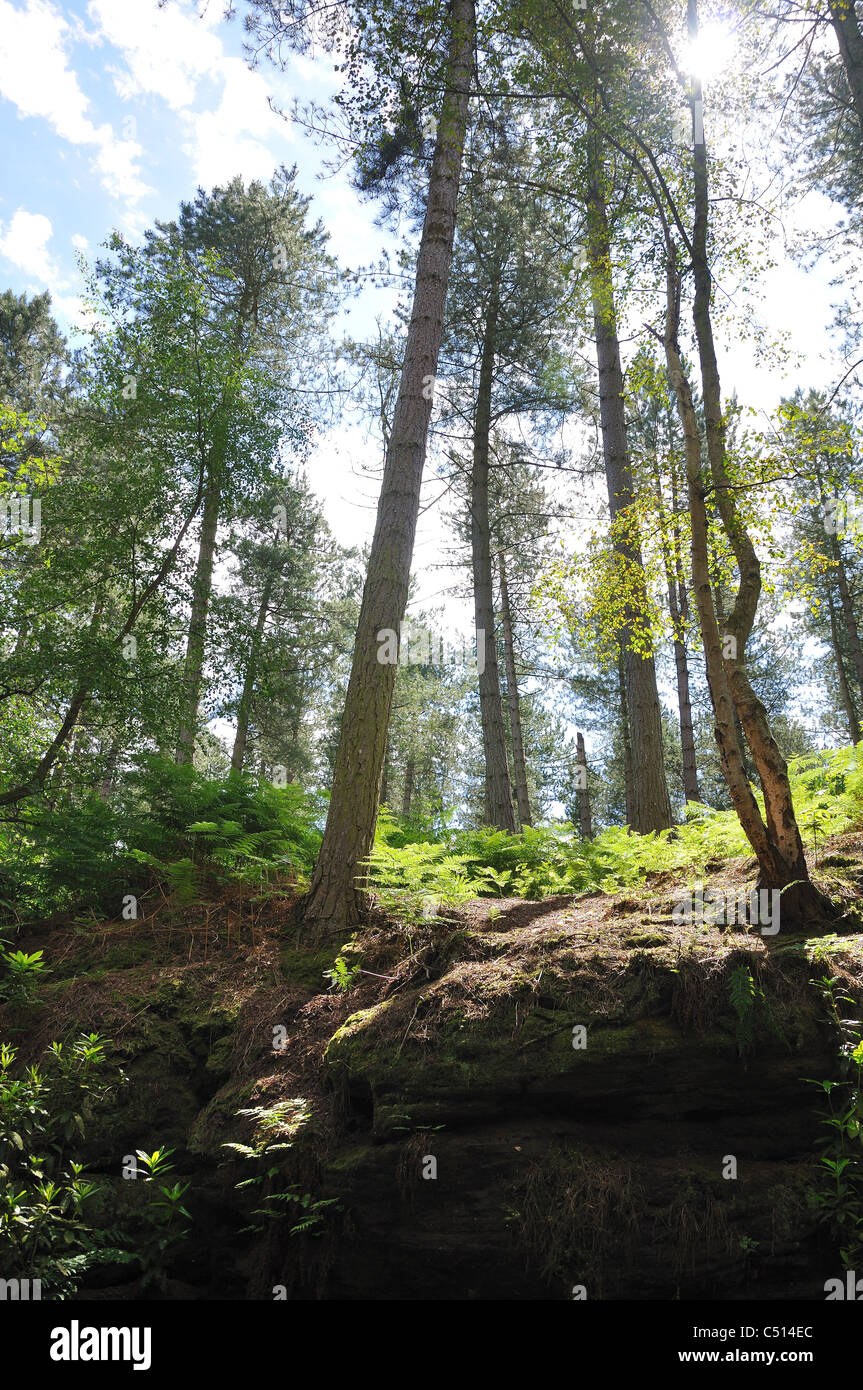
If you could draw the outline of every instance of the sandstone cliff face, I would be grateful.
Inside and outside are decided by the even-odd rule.
[[[841,1273],[836,1241],[817,1217],[819,1140],[825,1139],[824,1093],[809,1082],[838,1076],[839,1038],[813,978],[836,977],[853,1000],[863,998],[863,936],[845,935],[820,943],[673,924],[661,887],[634,902],[604,898],[474,905],[454,918],[402,929],[379,920],[352,941],[344,956],[365,971],[346,993],[327,992],[322,973],[336,951],[307,951],[278,927],[204,958],[182,939],[146,943],[125,929],[106,934],[99,963],[78,959],[61,932],[42,942],[56,971],[41,1008],[24,1020],[6,1011],[2,1031],[35,1056],[49,1038],[84,1029],[108,1034],[130,1079],[110,1109],[88,1125],[86,1161],[116,1209],[134,1209],[135,1192],[119,1175],[121,1157],[137,1148],[172,1145],[178,1172],[191,1179],[192,1235],[170,1271],[174,1297],[302,1298],[408,1300],[569,1300],[583,1289],[587,1299],[821,1299],[825,1279]],[[135,1297],[135,1267],[97,1271],[80,1297]],[[242,1161],[223,1144],[263,1142],[287,1143],[274,1160]],[[262,1183],[236,1188],[254,1173]]]

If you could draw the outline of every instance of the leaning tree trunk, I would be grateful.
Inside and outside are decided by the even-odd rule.
[[[623,381],[611,269],[611,245],[601,163],[594,150],[588,192],[588,248],[599,381],[600,421],[614,548],[623,572],[624,582],[636,588],[636,602],[628,612],[620,638],[624,653],[626,701],[633,766],[639,771],[631,786],[631,827],[643,834],[672,826],[672,814],[665,774],[661,714],[653,656],[642,656],[634,650],[633,636],[641,620],[638,610],[646,596],[642,556],[632,508],[634,499],[631,463],[628,448]]]
[[[708,461],[719,517],[736,559],[739,581],[732,612],[726,620],[720,652],[729,692],[736,709],[758,773],[765,804],[766,828],[759,815],[758,845],[753,844],[759,864],[759,887],[783,890],[782,914],[789,921],[824,920],[831,907],[811,882],[793,803],[786,762],[770,730],[766,710],[752,688],[745,666],[746,644],[753,626],[761,588],[760,562],[750,536],[738,510],[727,468],[725,429],[710,307],[712,283],[707,251],[708,217],[708,179],[706,146],[702,134],[694,143],[694,216],[692,251],[694,286],[693,316],[701,373]],[[692,42],[698,35],[697,0],[688,0],[688,28]],[[692,80],[693,111],[700,111],[702,100],[700,82]]]
[[[582,840],[591,840],[593,836],[590,800],[587,778],[588,771],[584,739],[581,732],[577,732],[576,753],[576,759],[579,776],[577,790],[580,835]]]
[[[841,647],[837,617],[832,595],[828,595],[828,608],[830,623],[831,639],[841,698],[847,721],[852,742],[856,745],[861,741],[861,730],[845,668],[844,658]]]
[[[512,743],[514,780],[519,820],[521,827],[533,825],[529,798],[520,709],[520,696],[518,688],[511,612],[504,554],[501,550],[499,554],[499,569],[501,600],[501,617],[503,633],[507,692]]]
[[[734,716],[734,706],[730,690],[710,576],[709,555],[709,523],[706,501],[707,482],[703,475],[700,432],[689,383],[684,371],[678,342],[680,291],[680,277],[676,264],[676,250],[669,251],[667,270],[667,305],[664,344],[667,368],[677,403],[683,431],[691,527],[691,555],[693,587],[705,659],[709,693],[714,715],[714,732],[722,770],[735,809],[763,873],[765,865],[772,865],[774,856],[768,833],[748,778]]]
[[[193,585],[192,602],[183,677],[183,706],[175,760],[177,764],[192,763],[196,735],[206,646],[207,628],[221,499],[221,471],[217,463],[210,471],[204,502],[197,561]]]
[[[372,846],[396,668],[393,662],[379,660],[382,633],[399,633],[406,605],[432,401],[430,389],[437,367],[453,242],[459,183],[463,155],[476,30],[474,0],[451,0],[447,85],[438,128],[416,271],[415,289],[398,394],[393,417],[342,722],[327,823],[310,891],[300,911],[314,933],[357,924],[362,904],[359,879]]]
[[[516,829],[508,764],[497,649],[493,593],[488,489],[489,485],[491,412],[498,304],[493,294],[485,320],[474,424],[470,506],[472,563],[477,650],[485,652],[478,674],[481,725],[485,768],[485,815],[489,825],[515,833]]]

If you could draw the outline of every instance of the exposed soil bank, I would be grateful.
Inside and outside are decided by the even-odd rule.
[[[635,896],[476,903],[463,912],[410,929],[376,920],[341,953],[365,971],[345,993],[322,992],[337,949],[305,951],[278,903],[226,936],[227,905],[187,908],[157,930],[131,923],[32,930],[20,945],[44,949],[52,974],[35,1009],[0,1012],[0,1034],[34,1059],[50,1039],[96,1030],[110,1037],[130,1082],[87,1128],[85,1164],[122,1204],[136,1202],[135,1186],[120,1177],[123,1155],[168,1144],[179,1172],[191,1178],[192,1235],[171,1267],[171,1297],[271,1299],[280,1285],[292,1299],[569,1299],[580,1284],[590,1299],[822,1299],[824,1280],[842,1273],[837,1251],[818,1221],[809,1191],[817,1181],[820,1092],[806,1080],[837,1076],[838,1038],[812,977],[839,976],[852,999],[863,1001],[863,937],[854,930],[831,938],[775,937],[671,922],[675,884],[658,881]],[[271,1162],[241,1158],[221,1145],[254,1141],[254,1123],[240,1109],[281,1106],[268,1139],[292,1144]],[[131,1298],[139,1293],[134,1267],[97,1269],[80,1298]],[[287,1190],[309,1202],[271,1201],[281,1220],[255,1216],[264,1198]],[[746,865],[725,865],[720,881],[742,881]],[[259,1172],[264,1182],[238,1192],[234,1184]],[[749,1006],[740,1007],[740,986],[750,979]]]

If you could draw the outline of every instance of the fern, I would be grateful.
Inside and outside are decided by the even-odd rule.
[[[732,970],[729,981],[729,996],[731,1005],[737,1017],[736,1034],[738,1053],[741,1057],[751,1045],[755,1035],[756,1006],[761,993],[756,986],[749,967],[742,965]]]

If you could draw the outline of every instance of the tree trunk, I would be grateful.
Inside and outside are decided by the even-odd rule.
[[[838,542],[835,537],[831,537],[833,555],[836,562],[836,577],[844,623],[859,688],[863,695],[863,651],[852,600],[848,586],[847,575]]]
[[[831,23],[835,33],[854,108],[863,138],[863,41],[855,7],[855,0],[828,0]]]
[[[519,822],[521,827],[533,825],[529,797],[520,712],[520,697],[518,689],[511,613],[504,554],[499,552],[499,567],[501,602],[501,616],[504,644],[507,692],[512,742],[514,779]]]
[[[624,762],[625,817],[627,825],[632,825],[634,817],[632,748],[631,744],[626,693],[626,668],[623,650],[619,648],[618,659],[618,685],[620,720]]]
[[[382,775],[380,797],[381,804],[387,805],[388,800],[388,786],[390,765],[389,762],[389,752],[388,750],[384,760]]]
[[[577,766],[579,770],[579,780],[577,789],[578,801],[580,835],[582,840],[591,840],[593,836],[589,792],[587,781],[587,774],[588,770],[583,736],[581,732],[577,732]]]
[[[260,652],[260,647],[268,615],[271,596],[276,577],[276,568],[270,568],[267,573],[263,587],[255,627],[252,638],[241,697],[238,708],[237,719],[237,729],[231,757],[231,772],[237,774],[242,773],[247,743],[251,708],[257,675],[257,665]]]
[[[677,518],[677,486],[674,474],[676,465],[672,457],[671,462],[672,531],[670,546],[663,535],[661,542],[672,628],[682,757],[682,777],[685,802],[699,802],[701,798],[698,781],[690,693],[687,649],[683,636],[688,615],[688,599],[682,571],[679,530]],[[661,486],[657,470],[657,489],[661,502]]]
[[[493,595],[488,489],[490,460],[491,403],[495,352],[495,338],[498,309],[497,298],[493,295],[486,315],[474,422],[471,488],[471,542],[477,649],[485,652],[478,676],[481,722],[485,770],[486,824],[515,833],[516,829],[508,764],[497,649]]]
[[[852,741],[856,746],[861,740],[861,731],[845,669],[844,659],[842,654],[837,617],[832,595],[828,595],[828,606],[831,634],[831,640],[841,697]]]
[[[678,637],[674,637],[674,652],[682,758],[682,782],[686,802],[700,802],[701,798],[698,778],[689,684],[688,662],[686,644]],[[676,612],[672,609],[672,619],[679,632],[680,613],[678,607]],[[672,586],[670,594],[674,591]]]
[[[644,577],[640,543],[632,513],[633,484],[627,437],[623,381],[612,280],[610,237],[601,164],[594,149],[588,189],[588,247],[599,381],[601,432],[613,537],[612,544],[628,581],[636,587],[638,601],[643,597]],[[633,764],[638,768],[638,777],[632,784],[631,827],[642,834],[672,826],[672,815],[665,774],[661,716],[653,656],[643,657],[633,649],[633,632],[641,620],[637,602],[627,615],[620,637],[625,662],[625,693]]]
[[[707,450],[711,479],[722,524],[736,558],[739,577],[737,594],[718,649],[731,698],[738,713],[760,780],[765,804],[766,828],[750,791],[757,817],[752,844],[759,862],[759,888],[783,890],[782,913],[786,920],[803,924],[830,916],[830,905],[811,882],[793,804],[786,762],[771,732],[765,708],[753,690],[745,666],[745,651],[756,613],[761,586],[760,564],[752,540],[739,514],[727,471],[725,429],[711,315],[711,276],[707,253],[708,211],[708,180],[706,147],[703,139],[694,141],[694,221],[692,243],[692,262],[695,288],[693,314],[701,371]],[[719,631],[711,601],[712,630],[708,621],[705,652],[709,645],[716,680],[715,661]],[[706,546],[706,514],[699,469],[689,496],[697,511],[704,508]],[[698,35],[697,0],[688,0],[688,28],[691,42]],[[692,79],[693,111],[700,110],[702,97],[699,81]]]
[[[362,902],[357,878],[372,846],[396,668],[394,663],[379,660],[382,632],[399,634],[406,604],[431,408],[431,389],[437,367],[454,234],[459,182],[464,148],[476,30],[474,0],[451,0],[447,89],[443,99],[416,270],[415,291],[398,394],[392,424],[341,729],[326,827],[309,894],[301,910],[314,934],[358,923]]]
[[[196,735],[206,646],[207,627],[221,498],[221,471],[217,463],[210,471],[204,502],[197,561],[193,585],[192,602],[184,668],[184,704],[175,759],[177,764],[192,763]]]
[[[709,523],[706,505],[699,428],[690,388],[683,368],[678,341],[680,278],[671,253],[667,267],[668,284],[666,324],[664,342],[667,368],[677,402],[684,434],[686,468],[691,524],[691,553],[693,586],[705,658],[709,692],[714,715],[714,731],[722,769],[737,815],[761,866],[773,860],[767,831],[746,773],[742,749],[735,726],[734,713],[710,579],[708,534]]]
[[[840,543],[837,535],[825,530],[825,540],[833,565],[840,602],[841,610],[859,691],[863,696],[863,651],[856,616],[847,578],[847,573]],[[824,479],[820,468],[817,463],[815,469],[822,517],[828,500]],[[829,600],[830,605],[831,629],[835,619],[835,610],[831,596]],[[837,659],[840,648],[836,647]],[[844,678],[844,665],[841,672]]]
[[[415,759],[412,757],[407,760],[405,771],[402,804],[402,816],[406,819],[410,817],[413,794],[415,774]]]
[[[106,802],[112,790],[120,748],[120,739],[118,734],[112,741],[109,749],[103,777],[99,791],[100,798]]]

